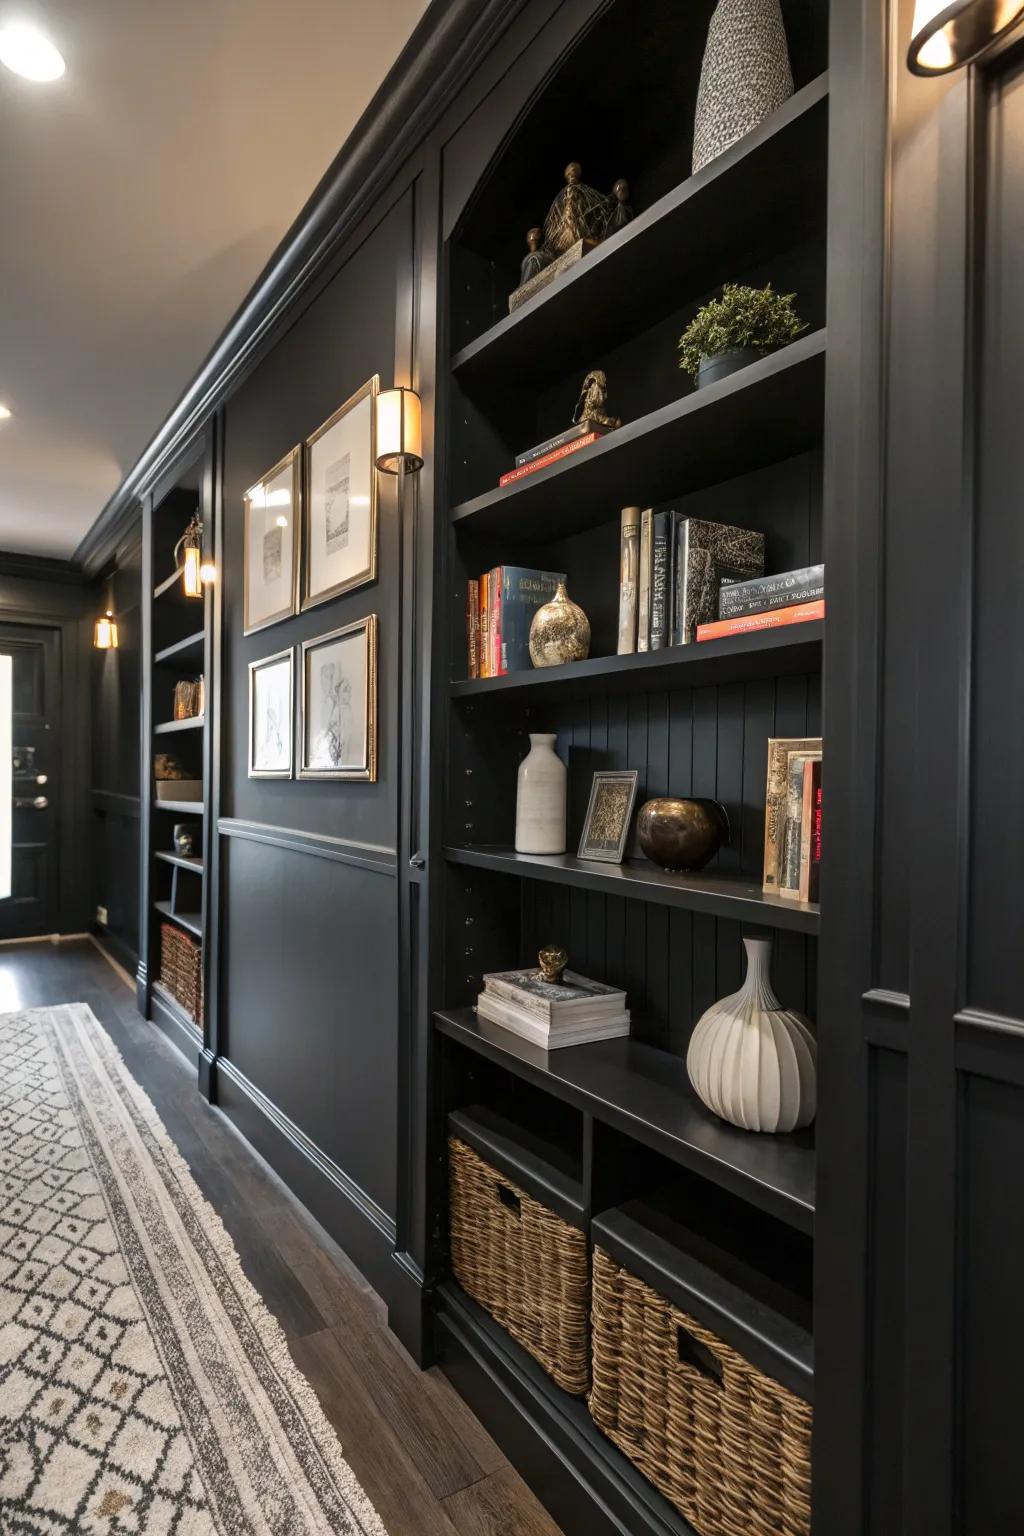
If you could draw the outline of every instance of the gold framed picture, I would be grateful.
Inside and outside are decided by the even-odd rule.
[[[294,734],[293,725],[294,646],[283,651],[249,663],[249,723],[248,774],[249,778],[291,779],[293,775]]]
[[[377,777],[377,618],[374,614],[301,644],[300,779],[336,779],[375,782]]]
[[[375,400],[379,390],[379,377],[375,374],[309,437],[304,448],[305,492],[303,523],[303,574],[302,609],[308,609],[376,579],[378,552],[378,504],[375,462]]]
[[[291,616],[299,612],[299,543],[302,508],[302,447],[298,444],[256,484],[244,494],[244,633],[248,635]]]
[[[638,770],[605,770],[594,773],[590,798],[578,852],[579,859],[618,863],[623,860],[638,783]]]

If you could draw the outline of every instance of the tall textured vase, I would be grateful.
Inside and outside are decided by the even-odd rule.
[[[719,0],[710,22],[698,93],[694,130],[692,169],[695,173],[761,123],[793,94],[794,88],[784,24],[779,0]]]
[[[530,734],[531,751],[519,766],[517,792],[515,846],[516,852],[541,855],[564,853],[566,848],[566,769],[554,750],[555,734]]]
[[[698,1097],[719,1117],[748,1131],[785,1132],[810,1124],[816,1107],[816,1043],[804,1017],[781,1007],[770,986],[771,941],[764,938],[744,938],[748,971],[742,989],[712,1005],[695,1025],[687,1054],[687,1072]]]

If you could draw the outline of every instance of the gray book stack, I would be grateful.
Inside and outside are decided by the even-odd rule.
[[[625,992],[567,971],[559,983],[545,981],[538,969],[526,969],[484,975],[484,990],[477,998],[477,1015],[511,1031],[547,1050],[629,1035],[630,1019]]]

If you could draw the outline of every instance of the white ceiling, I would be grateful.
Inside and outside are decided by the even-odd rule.
[[[66,57],[67,73],[56,84],[32,84],[0,66],[0,398],[15,414],[0,426],[0,550],[69,557],[186,387],[383,79],[426,6],[426,0],[95,0],[0,1],[0,22],[16,14],[40,24]]]

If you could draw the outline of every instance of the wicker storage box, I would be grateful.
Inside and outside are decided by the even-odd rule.
[[[507,1145],[502,1121],[485,1110],[461,1111],[449,1116],[450,1233],[452,1270],[464,1290],[485,1309],[536,1359],[558,1385],[571,1394],[585,1394],[589,1384],[589,1271],[587,1242],[583,1229],[582,1202],[563,1173],[555,1167],[542,1171],[539,1183],[530,1178],[530,1151],[501,1156]],[[515,1181],[507,1175],[512,1161],[527,1174]],[[534,1194],[523,1187],[527,1181],[534,1185]],[[556,1214],[551,1205],[560,1204],[563,1214]]]
[[[595,1423],[703,1536],[809,1536],[812,1408],[806,1401],[757,1368],[721,1338],[625,1268],[600,1247],[600,1220],[594,1229],[592,1387],[588,1405]]]
[[[203,1021],[202,946],[175,924],[166,922],[161,924],[161,953],[160,980],[197,1024],[201,1026]]]

